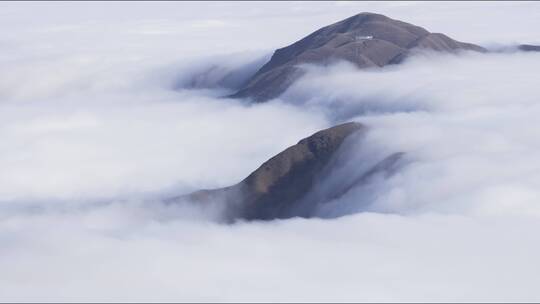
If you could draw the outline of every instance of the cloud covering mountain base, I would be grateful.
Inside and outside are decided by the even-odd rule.
[[[539,241],[540,154],[538,86],[539,53],[419,55],[398,66],[361,71],[343,62],[329,67],[306,66],[308,73],[278,99],[259,105],[219,97],[234,89],[273,49],[287,44],[321,26],[348,16],[352,10],[375,11],[450,34],[464,41],[509,43],[513,36],[521,42],[535,44],[540,9],[537,3],[337,3],[313,4],[260,3],[276,11],[276,17],[254,4],[133,3],[127,8],[120,3],[109,3],[105,14],[99,3],[49,4],[54,10],[37,3],[2,3],[0,47],[0,257],[0,301],[538,301],[540,296],[536,286],[540,278]],[[274,155],[312,133],[343,121],[358,121],[370,127],[363,141],[347,150],[349,163],[378,162],[382,156],[401,151],[407,154],[407,165],[390,177],[353,190],[317,211],[321,218],[220,224],[220,208],[163,204],[163,198],[203,188],[218,188],[236,183]],[[356,174],[357,166],[338,167],[318,190]],[[521,22],[499,24],[501,14]]]

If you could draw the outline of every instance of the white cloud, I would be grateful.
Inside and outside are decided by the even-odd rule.
[[[379,153],[406,152],[413,162],[378,190],[381,194],[368,206],[362,206],[365,202],[359,200],[359,210],[385,211],[406,213],[432,211],[456,212],[460,214],[540,214],[536,198],[540,196],[540,163],[537,156],[539,146],[537,132],[540,127],[537,118],[540,114],[536,86],[540,60],[539,54],[501,54],[493,55],[466,54],[458,56],[433,56],[415,58],[402,65],[389,67],[381,70],[359,71],[348,65],[339,65],[328,68],[312,68],[310,73],[289,90],[283,98],[300,106],[319,109],[335,119],[357,119],[374,127],[367,141],[362,146],[379,146]],[[347,205],[356,200],[354,196],[342,202]],[[366,155],[355,161],[366,161]],[[368,195],[361,192],[361,198]]]
[[[389,215],[365,214],[342,218],[338,221],[312,220],[296,220],[229,226],[184,221],[158,222],[145,219],[150,209],[138,213],[132,208],[110,206],[96,213],[88,212],[78,215],[13,219],[2,224],[2,238],[10,249],[4,250],[0,264],[3,270],[1,289],[4,300],[79,301],[408,301],[533,301],[539,299],[536,292],[538,243],[534,233],[529,233],[537,227],[536,220],[524,218],[475,219],[443,216],[402,217]],[[12,231],[12,240],[4,235]],[[10,229],[11,225],[25,228]]]
[[[238,80],[251,72],[256,59],[325,25],[361,11],[374,11],[417,24],[461,40],[480,43],[540,42],[534,29],[540,28],[537,2],[415,3],[354,2],[343,5],[332,2],[302,3],[175,3],[0,3],[0,248],[0,301],[335,301],[538,301],[538,241],[534,231],[538,229],[540,176],[537,87],[539,54],[424,56],[378,71],[358,71],[346,65],[312,69],[309,75],[288,91],[281,101],[254,106],[215,97],[225,91],[210,88],[224,75],[241,67]],[[337,215],[362,210],[371,211],[330,220],[302,219],[225,226],[214,222],[220,210],[161,204],[158,198],[195,189],[235,184],[262,162],[303,137],[340,119],[355,119],[371,125],[364,145],[370,148],[351,155],[374,157],[404,150],[411,162],[394,176],[367,189],[357,189],[333,204],[332,209]],[[183,90],[200,73],[202,90]]]

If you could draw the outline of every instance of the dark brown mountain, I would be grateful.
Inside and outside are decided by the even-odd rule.
[[[227,220],[232,221],[236,219],[259,220],[266,220],[299,216],[304,217],[312,217],[314,209],[301,200],[312,190],[315,182],[323,178],[333,158],[338,152],[347,139],[357,136],[361,137],[366,130],[365,126],[359,123],[350,122],[338,125],[318,132],[304,139],[268,160],[242,181],[234,186],[218,189],[197,191],[186,196],[174,198],[170,201],[190,200],[202,204],[225,204],[228,213],[226,216]],[[363,177],[355,178],[335,188],[326,195],[326,199],[335,199],[343,195],[357,184],[364,181],[376,172],[382,172],[394,166],[402,154],[397,153],[386,158],[365,173]]]
[[[261,102],[277,97],[282,93],[296,80],[304,73],[297,65],[310,63],[319,64],[327,64],[337,60],[344,60],[354,63],[360,68],[379,67],[400,62],[416,49],[425,49],[444,52],[455,52],[461,50],[470,50],[480,52],[486,52],[484,48],[474,44],[459,42],[441,33],[432,33],[421,27],[389,18],[380,14],[362,13],[320,29],[297,42],[293,44],[275,51],[269,62],[260,68],[244,87],[229,97],[236,98],[249,98],[257,102]]]

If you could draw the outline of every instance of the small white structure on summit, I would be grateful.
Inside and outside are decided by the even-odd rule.
[[[364,36],[356,36],[356,39],[359,40],[372,40],[373,38],[373,36],[371,35],[368,35]]]

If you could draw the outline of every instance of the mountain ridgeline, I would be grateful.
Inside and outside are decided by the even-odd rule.
[[[367,130],[365,125],[354,122],[348,122],[320,131],[302,140],[268,160],[238,184],[225,188],[197,191],[187,195],[171,198],[169,202],[191,201],[200,204],[218,204],[225,207],[225,220],[231,222],[239,219],[248,220],[263,220],[282,219],[294,217],[303,217],[307,218],[317,216],[318,207],[341,197],[355,187],[368,182],[371,177],[378,174],[387,175],[393,173],[402,157],[402,153],[391,154],[360,172],[354,177],[317,195],[316,199],[308,196],[316,186],[330,177],[334,163],[339,155],[346,151],[347,141],[351,144],[355,141],[361,140]]]
[[[356,203],[362,205],[362,196],[375,196],[370,185],[373,180],[380,181],[392,176],[405,163],[404,152],[389,153],[385,155],[368,155],[364,152],[352,156],[343,154],[351,151],[356,154],[360,151],[351,148],[352,143],[361,143],[368,129],[364,124],[349,122],[320,131],[302,140],[268,160],[243,180],[232,186],[218,189],[202,190],[169,199],[168,202],[188,202],[206,205],[217,204],[225,210],[224,217],[229,223],[238,220],[267,220],[297,217],[314,217],[321,216],[319,211],[331,208],[335,202],[352,191],[363,191]],[[406,58],[418,51],[425,50],[452,53],[461,51],[488,52],[484,48],[474,44],[457,41],[443,34],[430,32],[421,27],[372,13],[361,13],[318,30],[297,42],[275,51],[270,60],[265,64],[234,94],[228,97],[237,98],[246,98],[255,102],[263,102],[277,97],[303,75],[302,64],[313,64],[326,65],[339,60],[349,61],[360,68],[381,67],[402,62]],[[519,45],[511,50],[532,52],[540,51],[540,47],[533,45]],[[336,174],[340,166],[350,168],[345,174]],[[345,165],[339,165],[339,158],[346,158]]]
[[[248,98],[256,102],[263,102],[277,97],[281,94],[295,81],[303,75],[303,71],[299,66],[303,64],[317,64],[326,65],[341,59],[353,63],[360,68],[379,67],[399,63],[416,50],[420,49],[444,52],[473,51],[480,52],[487,52],[484,48],[475,44],[460,42],[440,33],[432,33],[421,27],[389,18],[383,15],[371,13],[361,13],[354,16],[322,28],[302,39],[286,47],[276,50],[270,60],[255,73],[245,84],[241,89],[228,97],[235,98]]]

